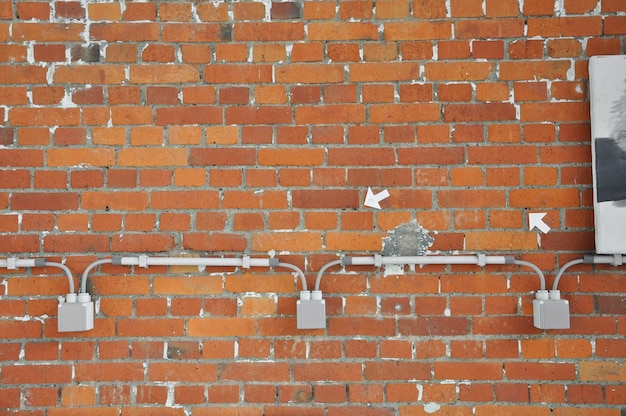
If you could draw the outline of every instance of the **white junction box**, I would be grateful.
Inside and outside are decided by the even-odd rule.
[[[301,297],[297,302],[297,329],[323,329],[326,325],[326,318],[325,301],[322,297],[321,291],[313,290],[312,295],[307,291],[303,291],[300,293]]]
[[[536,297],[533,301],[533,307],[534,327],[541,329],[570,329],[570,321],[569,302],[564,299],[560,299],[560,293],[557,289],[549,292],[546,290],[541,290],[537,292]]]
[[[58,332],[70,332],[87,331],[94,328],[94,304],[88,292],[77,294],[68,294],[65,299],[61,298],[58,307]]]

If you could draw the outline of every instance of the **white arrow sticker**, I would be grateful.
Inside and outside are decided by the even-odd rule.
[[[549,232],[551,228],[543,221],[543,218],[548,214],[544,213],[529,213],[529,224],[530,230],[531,230],[536,227],[538,229],[543,233],[547,233]]]
[[[374,194],[370,186],[368,189],[365,200],[364,205],[372,208],[381,209],[379,202],[386,198],[390,196],[389,192],[386,189],[376,194]]]

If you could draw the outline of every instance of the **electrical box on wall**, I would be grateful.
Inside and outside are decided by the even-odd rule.
[[[626,168],[626,55],[595,56],[590,59],[589,66],[592,149],[594,194],[594,204],[596,252],[603,254],[615,254],[626,253],[626,239],[623,234],[626,227]]]
[[[297,329],[321,329],[326,327],[326,318],[325,301],[322,297],[322,293],[318,290],[314,290],[312,294],[306,291],[301,292],[301,297],[297,302]]]
[[[64,332],[87,331],[94,328],[94,305],[89,294],[82,293],[78,295],[72,294],[68,294],[65,300],[61,299],[58,308],[58,332]]]
[[[533,323],[536,328],[543,329],[566,329],[570,328],[570,324],[569,301],[560,298],[560,292],[557,290],[546,291],[548,290],[538,290],[536,297],[533,301]]]

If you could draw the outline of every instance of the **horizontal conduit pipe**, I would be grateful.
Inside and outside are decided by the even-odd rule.
[[[45,258],[27,259],[12,258],[8,258],[4,260],[0,259],[0,267],[5,268],[9,270],[15,270],[19,268],[34,267],[53,267],[61,269],[64,272],[68,279],[69,289],[69,293],[74,293],[74,283],[73,276],[71,272],[68,267],[63,264],[55,262],[47,262]]]
[[[380,265],[408,265],[412,264],[421,265],[463,264],[472,265],[477,265],[482,266],[488,264],[512,264],[514,260],[512,256],[495,256],[475,255],[465,256],[462,255],[458,256],[378,256],[356,257],[344,257],[343,262],[346,265],[377,265],[378,258],[380,261]]]
[[[140,256],[136,257],[113,257],[114,264],[132,266],[148,267],[149,266],[185,266],[230,267],[268,267],[278,265],[278,260],[271,258],[262,258],[264,259],[246,257],[242,258],[205,258],[183,257],[157,257]]]
[[[286,263],[282,263],[276,258],[251,258],[248,256],[241,258],[206,258],[184,257],[152,257],[141,255],[143,256],[116,256],[111,259],[104,259],[95,261],[86,268],[82,275],[80,293],[86,293],[87,276],[93,268],[103,264],[108,264],[145,267],[154,266],[196,266],[219,267],[242,267],[246,268],[255,267],[283,267],[295,271],[300,277],[304,290],[306,290],[306,279],[302,270],[296,266]]]
[[[15,270],[19,268],[34,267],[44,267],[46,260],[42,258],[38,259],[28,259],[10,258],[5,259],[0,259],[0,267],[9,269],[10,270]]]
[[[530,267],[540,277],[541,290],[545,290],[546,283],[544,274],[537,266],[532,263],[520,260],[516,260],[513,256],[488,256],[481,254],[476,255],[442,256],[383,256],[377,255],[371,256],[355,257],[347,256],[340,260],[332,261],[321,268],[316,279],[315,290],[319,290],[322,276],[327,269],[338,264],[351,265],[374,265],[378,267],[385,265],[404,265],[409,264],[426,265],[461,264],[481,266],[499,264],[513,264]]]

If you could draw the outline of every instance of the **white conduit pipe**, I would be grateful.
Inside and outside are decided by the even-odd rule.
[[[0,259],[0,267],[5,268],[9,270],[15,270],[19,268],[34,267],[53,267],[61,269],[66,275],[68,279],[69,287],[69,293],[74,293],[74,283],[73,276],[71,272],[68,267],[60,263],[54,262],[49,262],[42,258],[34,259],[8,258],[4,260]]]
[[[567,269],[575,265],[584,263],[584,259],[575,259],[565,264],[558,272],[555,278],[553,285],[552,290],[558,290],[558,285],[562,276]]]
[[[315,285],[315,291],[319,291],[322,277],[323,274],[327,269],[336,265],[344,264],[342,260],[336,260],[328,263],[321,268],[318,273],[316,278]]]
[[[511,256],[489,256],[482,254],[477,255],[443,256],[382,256],[378,255],[361,257],[345,257],[341,260],[336,260],[328,263],[321,268],[317,276],[315,286],[315,290],[319,291],[322,275],[327,269],[336,265],[342,264],[347,265],[374,265],[378,267],[385,265],[408,265],[406,264],[425,265],[462,264],[483,266],[497,264],[515,264],[532,268],[540,278],[541,284],[541,289],[545,291],[545,277],[543,273],[537,266],[532,263],[515,259]]]
[[[518,260],[514,260],[514,264],[522,266],[526,266],[532,269],[536,272],[540,279],[540,290],[545,291],[546,286],[545,277],[542,271],[534,264],[526,261]]]
[[[624,255],[620,254],[615,254],[613,255],[586,255],[581,259],[575,259],[565,264],[558,272],[556,276],[554,281],[552,290],[554,291],[558,290],[558,286],[561,278],[567,269],[575,265],[582,264],[609,264],[613,266],[619,266],[623,265],[623,259]]]
[[[276,266],[286,268],[295,271],[299,276],[301,280],[302,285],[302,289],[303,291],[307,291],[307,284],[305,276],[303,271],[298,267],[292,264],[279,262]]]
[[[91,263],[84,271],[82,275],[81,282],[80,293],[87,293],[86,286],[87,281],[87,277],[90,271],[94,268],[100,265],[105,264],[109,264],[113,263],[113,259],[102,259]]]
[[[67,293],[74,293],[74,282],[72,274],[68,267],[60,263],[52,262],[47,262],[47,261],[43,264],[47,267],[54,267],[59,268],[64,271],[67,277],[68,277],[69,287],[69,292]]]
[[[479,255],[459,256],[383,256],[353,257],[344,257],[343,263],[347,265],[404,265],[409,265],[413,264],[417,265],[456,264],[478,265],[483,266],[487,264],[512,264],[514,260],[511,256],[489,256],[478,254]]]
[[[305,291],[306,289],[306,279],[302,270],[296,266],[286,263],[282,263],[276,258],[251,258],[247,256],[240,258],[205,258],[183,257],[152,257],[141,255],[139,256],[130,256],[126,257],[118,256],[108,259],[97,260],[88,266],[83,273],[81,281],[81,293],[86,293],[87,276],[92,269],[103,264],[109,264],[131,266],[137,266],[145,268],[152,266],[195,266],[218,267],[241,267],[245,268],[256,267],[283,267],[297,272],[302,282]]]

